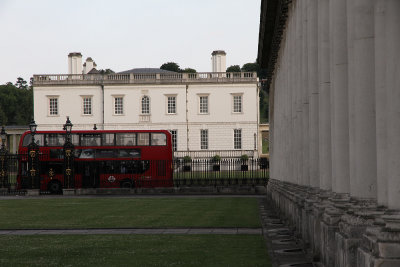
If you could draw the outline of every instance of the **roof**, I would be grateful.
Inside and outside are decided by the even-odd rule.
[[[79,56],[77,57],[82,57],[82,54],[79,52],[73,52],[69,53],[68,57]]]
[[[125,70],[127,71],[118,72],[118,74],[128,74],[132,73],[137,74],[148,74],[165,73],[176,73],[176,72],[165,70],[158,68],[133,68],[135,69]]]
[[[258,53],[257,62],[262,69],[266,69],[267,73],[267,87],[269,87],[275,68],[283,32],[284,32],[286,22],[288,15],[288,7],[292,0],[261,0],[260,23],[259,34]]]
[[[100,70],[99,72],[96,68],[92,68],[87,74],[100,74]]]
[[[212,52],[212,55],[226,55],[226,52],[223,50],[216,50]]]

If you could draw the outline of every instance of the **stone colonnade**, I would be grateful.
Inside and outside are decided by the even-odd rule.
[[[273,108],[270,120],[271,134],[270,138],[271,168],[268,196],[309,245],[310,250],[323,266],[382,266],[400,266],[400,0],[293,0],[289,5],[288,16],[270,89]]]

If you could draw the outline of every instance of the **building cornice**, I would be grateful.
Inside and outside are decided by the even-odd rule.
[[[269,88],[273,74],[274,74],[275,66],[278,56],[280,46],[288,15],[288,8],[292,0],[262,0],[261,5],[259,34],[258,53],[257,62],[261,68],[267,70],[267,88]]]
[[[73,74],[34,75],[33,86],[70,86],[93,85],[124,85],[145,84],[149,85],[160,84],[198,84],[217,83],[221,84],[228,83],[258,83],[257,72],[245,72],[231,73],[219,72],[217,73],[185,73],[163,74],[108,74],[104,75],[100,74],[72,75]]]

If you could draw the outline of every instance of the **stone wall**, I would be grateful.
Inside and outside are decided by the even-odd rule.
[[[313,257],[315,262],[319,262],[323,266],[345,267],[364,266],[400,266],[400,212],[388,209],[383,206],[378,206],[374,199],[361,199],[353,198],[346,194],[340,194],[300,185],[271,179],[267,189],[267,198],[280,213],[281,218],[285,220],[294,228],[297,235],[302,238],[309,252]]]
[[[261,18],[259,62],[261,66],[267,68],[268,78],[266,82],[270,92],[270,153],[271,181],[267,196],[308,245],[317,260],[324,266],[400,266],[400,152],[400,4],[400,0],[262,0]],[[267,25],[276,23],[273,30]]]

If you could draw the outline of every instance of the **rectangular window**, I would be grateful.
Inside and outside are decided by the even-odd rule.
[[[154,146],[163,146],[167,145],[167,141],[166,136],[164,133],[151,133],[151,145]]]
[[[116,145],[119,146],[135,146],[136,144],[136,134],[134,133],[117,133],[116,136]]]
[[[167,99],[167,113],[170,114],[176,114],[176,96],[168,96]]]
[[[49,115],[58,115],[58,98],[49,98]]]
[[[201,149],[208,149],[208,130],[200,130],[201,144]]]
[[[172,143],[173,151],[177,151],[177,130],[170,130],[170,132],[172,136]]]
[[[234,149],[242,149],[242,133],[241,129],[234,129]]]
[[[242,111],[242,95],[234,95],[233,98],[233,112],[236,113],[241,113]]]
[[[90,97],[84,97],[83,100],[83,114],[86,115],[92,115],[92,98]]]
[[[150,142],[149,133],[138,133],[138,145],[141,146],[148,146]]]
[[[114,100],[114,114],[117,115],[122,115],[123,113],[123,97],[115,97]]]
[[[199,99],[199,110],[200,114],[208,114],[208,96],[200,96]]]

